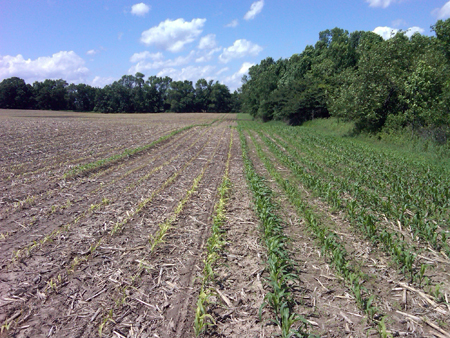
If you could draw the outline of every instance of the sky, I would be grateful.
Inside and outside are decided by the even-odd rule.
[[[232,91],[241,86],[241,79],[251,66],[270,56],[276,60],[302,52],[306,46],[316,44],[320,31],[337,27],[352,32],[358,30],[373,31],[388,39],[393,31],[400,30],[427,35],[433,35],[430,27],[438,20],[450,18],[450,1],[444,0],[229,0],[177,0],[133,0],[0,0],[0,80],[16,76],[31,84],[46,79],[63,79],[70,83],[84,83],[101,88],[126,75],[142,72],[145,76],[168,76],[175,80],[189,80],[195,82],[200,78],[217,81],[227,85]]]

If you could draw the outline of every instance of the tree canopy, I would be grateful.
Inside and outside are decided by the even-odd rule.
[[[97,88],[84,84],[69,84],[63,80],[52,80],[48,79],[41,82],[37,81],[32,85],[26,84],[24,80],[16,77],[3,80],[0,84],[0,108],[19,109],[63,110],[84,111],[96,111],[104,113],[118,113],[122,112],[131,113],[182,112],[230,112],[239,110],[239,98],[237,93],[231,94],[227,86],[212,80],[199,79],[194,87],[192,81],[174,81],[168,77],[149,76],[146,81],[144,74],[138,72],[134,75],[125,75],[117,81],[102,88]]]
[[[439,20],[432,28],[436,36],[424,36],[416,33],[409,38],[405,32],[399,32],[386,41],[373,32],[356,31],[351,33],[339,28],[322,31],[316,44],[307,46],[302,53],[293,55],[287,59],[280,59],[276,61],[269,57],[250,68],[248,76],[244,76],[241,97],[241,106],[243,111],[265,121],[275,119],[284,120],[292,124],[298,124],[313,118],[335,116],[355,123],[356,130],[374,132],[382,129],[393,130],[408,126],[412,128],[438,128],[449,125],[450,93],[450,18],[445,21]]]

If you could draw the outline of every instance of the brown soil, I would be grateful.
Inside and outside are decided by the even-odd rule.
[[[210,127],[193,128],[131,158],[115,163],[113,170],[73,178],[62,187],[49,187],[32,205],[14,209],[3,216],[2,233],[7,234],[1,246],[2,258],[0,297],[0,322],[5,324],[2,336],[27,337],[55,336],[84,337],[98,336],[100,327],[104,336],[125,334],[130,337],[143,337],[154,333],[172,337],[172,323],[181,335],[192,328],[193,313],[197,295],[194,291],[196,267],[201,265],[201,255],[215,201],[217,186],[220,182],[226,159],[230,122],[225,121]],[[151,254],[149,237],[156,232],[159,223],[168,218],[203,169],[206,170],[195,193],[191,195],[162,244]],[[14,260],[10,258],[14,251],[53,232],[52,240],[39,245]],[[205,113],[196,120],[191,115],[190,124],[206,122]],[[111,230],[121,221],[124,226],[112,236]],[[35,178],[37,184],[47,187],[46,178]],[[168,286],[179,285],[167,294]],[[55,233],[62,225],[65,230]],[[70,119],[75,126],[79,120]]]
[[[209,328],[206,332],[205,337],[267,337],[275,332],[274,327],[265,325],[260,321],[258,313],[263,301],[266,292],[264,289],[261,276],[265,268],[261,259],[265,254],[265,249],[261,246],[258,219],[254,213],[251,198],[248,192],[244,174],[239,137],[235,132],[230,167],[229,178],[232,183],[231,192],[227,204],[226,216],[227,220],[223,227],[227,244],[222,255],[215,268],[216,278],[210,287],[217,290],[217,295],[213,298],[210,313],[213,317],[216,325]],[[267,320],[268,316],[264,312],[262,320]]]
[[[237,123],[235,114],[114,114],[108,115],[77,113],[0,110],[0,192],[0,337],[194,337],[193,326],[205,255],[205,244],[209,236],[219,186],[225,171],[230,141],[233,136],[229,174],[231,189],[226,208],[226,222],[223,227],[226,244],[219,260],[214,267],[215,279],[207,285],[215,291],[206,310],[215,321],[202,335],[206,337],[275,337],[280,330],[270,323],[271,310],[263,307],[261,320],[258,314],[267,290],[264,247],[260,239],[259,222],[253,211],[252,199],[245,180],[238,132],[231,129]],[[322,256],[314,238],[276,185],[269,179],[286,226],[284,231],[292,239],[289,250],[297,265],[300,281],[292,286],[297,312],[310,321],[310,332],[325,337],[362,337],[378,333],[366,320],[347,288]],[[384,255],[354,232],[343,216],[304,189],[307,201],[325,223],[340,235],[353,259],[369,277],[365,284],[376,292],[379,307],[388,315],[385,326],[394,334],[414,337],[440,335],[427,325],[399,313],[429,318],[433,323],[447,320],[429,305],[416,289],[408,289],[406,306],[402,301],[404,282]],[[195,124],[209,124],[216,120],[212,125],[194,127],[136,154],[75,176],[64,177],[75,165],[91,163],[152,142],[176,129]],[[164,238],[151,250],[153,239],[163,223],[174,218]],[[258,159],[250,142],[252,159],[260,173],[268,178],[267,171]],[[277,164],[283,175],[291,175],[287,169]]]

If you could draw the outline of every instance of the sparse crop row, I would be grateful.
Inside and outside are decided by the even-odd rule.
[[[60,185],[60,189],[49,190],[39,195],[31,195],[24,199],[14,203],[12,208],[4,210],[4,215],[11,211],[19,210],[33,206],[41,201],[41,199],[37,197],[50,196],[57,192],[61,192],[75,184],[79,181],[66,182],[68,181],[64,181]],[[98,188],[89,192],[90,195],[94,194],[105,188],[106,186],[111,185],[125,178],[134,172],[146,167],[152,161],[158,160],[164,154],[157,154],[148,161],[128,171],[119,177],[106,183],[102,182]],[[104,169],[96,172],[89,175],[89,179],[94,179],[107,174],[114,170],[117,170],[127,165],[128,166],[132,165],[136,162],[142,159],[137,158],[132,161],[126,161],[116,166],[110,166]],[[53,213],[60,209],[64,209],[64,205],[52,205],[50,213]],[[174,144],[185,136],[183,135],[171,141]],[[196,143],[195,141],[190,147],[181,153],[178,154],[177,157],[184,153]],[[196,141],[208,131],[206,129],[201,135],[197,137]],[[185,140],[187,142],[196,135],[193,134]],[[68,203],[74,203],[73,200],[68,199]],[[128,188],[129,191],[133,187],[132,184]]]
[[[161,226],[155,235],[149,234],[149,243],[151,246],[150,251],[152,252],[157,245],[161,243],[166,233],[192,195],[197,189],[207,169],[214,157],[220,145],[221,141],[219,141],[209,157],[207,162],[202,168],[200,173],[194,180],[191,188],[186,193],[184,197],[178,204],[173,214],[165,223],[165,227]],[[80,253],[72,259],[69,265],[63,269],[62,273],[55,272],[53,276],[58,276],[48,279],[45,291],[47,295],[57,290],[64,284],[66,277],[74,272],[81,263],[85,263],[92,258],[97,249],[105,239],[101,238],[93,242],[89,249],[82,253]],[[134,216],[143,210],[145,206],[149,204],[156,195],[173,183],[176,178],[190,165],[194,162],[209,143],[207,140],[201,147],[201,149],[193,155],[187,163],[181,168],[167,179],[157,190],[153,191],[150,197],[139,203],[135,210],[129,211],[124,221],[116,224],[111,231],[110,236],[116,235],[119,230]],[[120,307],[124,302],[127,297],[126,291],[128,287],[127,285],[119,290],[119,298],[116,299],[114,308],[110,309],[104,317],[99,327],[99,333],[101,334],[106,324],[112,320],[116,308]],[[52,232],[39,242],[34,242],[31,246],[16,252],[15,260],[24,252],[30,253],[33,250],[49,241],[63,231],[67,231],[71,224],[67,225]],[[88,211],[79,216],[74,220],[73,224],[77,224],[82,217],[86,217],[89,213],[99,209],[101,206],[109,204],[111,202],[106,200],[100,205],[91,205]],[[138,272],[131,277],[132,285],[145,267],[141,264]],[[119,223],[121,228],[116,228]]]
[[[196,336],[198,336],[207,329],[209,318],[214,324],[214,319],[211,315],[207,313],[207,307],[210,295],[215,292],[209,285],[214,279],[214,270],[215,264],[220,257],[220,253],[226,243],[225,236],[222,226],[226,222],[225,209],[231,184],[228,176],[230,163],[233,138],[233,130],[231,132],[228,155],[224,173],[221,184],[218,189],[218,202],[215,204],[213,222],[211,228],[211,234],[207,241],[206,250],[206,257],[204,260],[204,266],[202,276],[201,287],[198,298],[194,322],[194,331]]]
[[[220,139],[211,155],[196,178],[195,178],[191,187],[186,193],[182,200],[179,202],[172,215],[165,220],[165,222],[161,223],[157,232],[153,236],[151,233],[149,240],[151,244],[151,248],[150,250],[152,253],[158,244],[164,241],[164,238],[167,232],[172,226],[172,225],[176,220],[178,216],[183,210],[184,207],[189,200],[192,194],[195,193],[207,169],[214,157],[221,143],[223,135],[225,130],[221,134]]]
[[[294,264],[290,258],[287,249],[287,242],[290,240],[284,235],[282,221],[276,212],[277,208],[273,203],[272,198],[272,192],[269,187],[265,184],[264,179],[256,173],[254,166],[248,154],[248,147],[244,133],[239,129],[245,174],[248,184],[253,196],[256,212],[261,222],[261,234],[267,250],[267,264],[269,275],[268,282],[272,291],[266,294],[263,306],[269,305],[274,313],[273,321],[281,330],[283,337],[301,336],[305,336],[308,322],[304,317],[299,315],[294,312],[294,307],[295,303],[290,290],[289,283],[298,279],[298,275],[295,273]],[[298,322],[302,322],[298,329],[294,329],[293,325]]]
[[[136,209],[128,211],[126,216],[121,222],[116,222],[111,231],[111,235],[112,235],[121,230],[126,223],[130,220],[137,214],[148,204],[153,200],[155,196],[165,189],[168,186],[173,183],[175,179],[183,173],[187,167],[191,165],[200,154],[205,148],[208,143],[209,142],[205,142],[198,152],[177,171],[173,174],[158,188],[152,191],[151,195],[143,200],[137,205]],[[162,166],[155,168],[151,171],[159,170],[163,167]]]
[[[134,148],[128,149],[119,154],[114,155],[110,157],[93,162],[77,166],[73,168],[63,175],[63,178],[67,178],[82,174],[83,173],[94,170],[107,164],[117,161],[148,149],[183,131],[193,128],[193,127],[197,125],[190,125],[173,131],[146,145]]]
[[[36,240],[22,248],[14,251],[10,263],[10,265],[17,261],[18,259],[29,256],[33,251],[39,248],[48,242],[52,241],[55,238],[60,234],[64,232],[69,230],[73,225],[78,224],[80,220],[86,217],[94,212],[94,211],[99,210],[110,203],[110,200],[104,198],[100,203],[96,204],[92,204],[89,208],[76,217],[72,222],[67,223],[64,225],[46,235],[41,239],[37,241]]]
[[[93,204],[86,209],[83,213],[78,216],[72,221],[46,235],[44,238],[39,241],[34,241],[23,248],[14,252],[12,262],[23,256],[24,254],[29,255],[34,250],[40,247],[57,236],[61,233],[69,230],[71,226],[77,224],[82,219],[103,205],[111,203],[111,199],[103,198],[101,203]],[[153,199],[155,195],[161,191],[176,179],[180,174],[196,157],[204,148],[207,143],[207,140],[203,146],[196,155],[191,158],[190,162],[186,163],[182,168],[175,173],[165,182],[158,189],[154,191],[150,197],[141,201],[135,210],[131,210],[127,213],[127,217],[120,222],[116,223],[110,233],[113,234],[120,229],[125,224],[147,204]],[[204,133],[202,133],[192,144],[181,152],[172,157],[159,166],[154,168],[142,178],[138,180],[141,182],[147,179],[152,175],[156,173],[182,155],[190,150],[199,140]],[[124,189],[128,191],[136,187],[136,183],[132,183]]]
[[[150,255],[153,253],[157,246],[164,242],[164,239],[167,233],[172,227],[177,218],[182,211],[192,195],[196,192],[203,178],[205,173],[219,148],[223,137],[224,130],[215,148],[209,157],[206,163],[202,168],[200,172],[194,179],[192,185],[189,190],[187,190],[183,198],[180,200],[170,216],[162,223],[158,225],[158,230],[153,234],[149,234]],[[113,321],[115,310],[123,303],[127,297],[125,289],[120,293],[121,297],[116,302],[115,308],[111,309],[104,317],[99,327],[99,331],[100,337],[106,325],[109,321]],[[179,171],[170,177],[158,190],[153,192],[151,197],[152,197],[161,192],[163,188],[167,187],[181,172],[197,158],[200,153],[205,147],[207,143],[207,141],[200,151]],[[145,261],[141,259],[138,271],[131,277],[131,282],[134,283],[146,267]],[[111,236],[115,234],[117,232],[111,232]],[[143,209],[142,208],[135,212],[136,213]],[[91,256],[93,251],[89,251]]]

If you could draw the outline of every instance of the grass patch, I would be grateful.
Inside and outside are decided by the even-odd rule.
[[[388,151],[418,161],[441,165],[450,168],[450,144],[439,144],[433,140],[422,137],[412,133],[410,129],[406,128],[400,131],[392,132],[382,131],[376,134],[364,133],[354,134],[354,122],[346,122],[333,117],[326,119],[317,119],[306,122],[301,126],[296,128],[305,128],[313,130],[319,134],[330,136],[351,138],[354,142],[367,144],[379,150]]]

